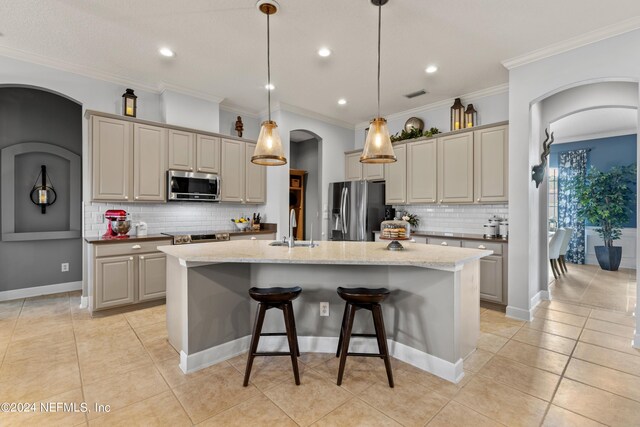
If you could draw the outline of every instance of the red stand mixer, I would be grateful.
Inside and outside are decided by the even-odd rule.
[[[107,230],[102,237],[107,239],[112,238],[130,238],[127,234],[131,227],[130,215],[124,210],[107,210],[104,215],[105,219],[108,221]]]

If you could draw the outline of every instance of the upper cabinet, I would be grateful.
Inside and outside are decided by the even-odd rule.
[[[476,203],[493,202],[504,202],[508,201],[508,125],[478,130],[474,132],[474,195]]]
[[[246,159],[244,163],[246,167],[245,176],[245,202],[248,203],[258,204],[266,202],[266,167],[254,164],[251,162],[251,158],[255,150],[256,144],[252,143],[245,143],[245,157]]]
[[[409,143],[407,145],[407,199],[409,204],[426,203],[435,203],[437,200],[437,139],[428,139]]]
[[[372,163],[364,164],[361,163],[363,172],[363,180],[384,180],[384,164],[376,164]],[[360,153],[358,153],[358,158],[360,157]]]
[[[168,168],[174,170],[195,171],[195,134],[190,132],[180,131],[182,130],[169,129],[169,133]]]
[[[394,152],[398,161],[391,163],[384,164],[384,173],[386,178],[385,195],[386,204],[396,204],[398,205],[407,203],[407,148],[406,144],[394,145]]]
[[[251,163],[251,158],[255,149],[256,144],[241,141],[222,138],[221,145],[221,200],[224,202],[234,202],[254,204],[266,203],[266,167]]]
[[[473,132],[468,132],[438,138],[437,156],[438,160],[437,171],[438,169],[438,199],[439,203],[469,203],[473,202],[473,181],[474,177],[473,172]]]
[[[90,121],[92,142],[91,146],[92,154],[92,199],[98,201],[130,201],[131,189],[131,179],[133,156],[133,126],[130,122],[98,116],[93,116]]]
[[[166,201],[166,181],[164,178],[167,167],[166,153],[167,149],[167,129],[159,127],[135,123],[134,126],[134,165],[133,170],[134,178],[133,183],[134,201]]]
[[[370,180],[384,180],[384,164],[368,164],[360,162],[361,151],[345,153],[345,181]]]
[[[211,136],[197,134],[196,137],[196,170],[199,172],[216,174],[220,174],[220,153],[221,147],[220,142],[220,138]]]

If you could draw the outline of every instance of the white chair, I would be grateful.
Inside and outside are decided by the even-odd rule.
[[[550,262],[555,279],[558,279],[561,274],[560,268],[558,265],[558,261],[560,254],[560,249],[562,244],[564,240],[565,233],[565,229],[561,228],[555,231],[555,233],[549,242],[549,251],[548,251]]]
[[[565,256],[567,252],[570,241],[574,232],[574,229],[567,227],[565,229],[565,234],[560,248],[559,259],[558,258],[560,268],[566,273],[569,272],[566,265]]]

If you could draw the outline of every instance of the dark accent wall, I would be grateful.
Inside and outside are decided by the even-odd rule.
[[[613,166],[624,166],[636,163],[637,143],[637,135],[634,134],[620,136],[603,138],[552,145],[549,160],[550,167],[555,168],[559,167],[559,153],[581,149],[588,149],[592,150],[588,154],[588,169],[592,166],[599,170],[606,171],[610,170]],[[624,228],[636,228],[637,224],[636,217],[636,204],[633,204],[631,218]],[[633,189],[635,197],[637,197],[637,189],[635,185]]]
[[[62,96],[42,90],[32,88],[10,87],[0,87],[0,149],[20,142],[39,142],[50,143],[64,148],[82,156],[82,106]],[[82,239],[77,239],[12,242],[0,241],[0,291],[11,290],[76,281],[82,281]],[[0,193],[0,203],[15,203],[16,223],[22,231],[33,230],[52,231],[66,227],[64,201],[68,199],[68,195],[61,194],[60,205],[56,210],[57,202],[45,215],[39,214],[39,208],[28,201],[29,195],[26,191],[21,204],[5,200]],[[21,160],[24,167],[17,168],[15,178],[21,182],[23,188],[31,188],[39,171],[24,171],[25,167],[30,167],[34,164],[49,164],[57,162],[59,167],[61,161],[43,157],[39,159],[30,155]],[[64,261],[69,263],[69,272],[61,272],[61,265]],[[42,217],[47,216],[41,224],[33,223]],[[64,188],[64,176],[58,176],[60,183]],[[80,205],[76,207],[81,212]],[[23,182],[28,178],[29,183]]]

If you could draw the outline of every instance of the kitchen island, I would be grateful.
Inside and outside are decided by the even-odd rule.
[[[180,353],[180,367],[183,372],[191,372],[232,357],[248,350],[255,306],[247,292],[250,287],[290,286],[298,285],[303,288],[302,296],[293,302],[296,319],[299,344],[302,352],[335,352],[345,303],[335,294],[338,286],[388,287],[392,294],[382,305],[390,352],[394,357],[453,382],[459,382],[463,376],[463,358],[475,350],[479,332],[479,258],[491,255],[492,251],[464,248],[445,248],[437,246],[406,243],[404,251],[386,251],[387,242],[320,242],[317,248],[270,246],[269,242],[256,240],[159,247],[167,256],[167,325],[169,341]],[[267,313],[263,331],[275,332],[285,330],[281,312],[273,310]],[[376,340],[353,338],[351,351],[377,352]],[[261,337],[260,349],[287,349],[284,337]],[[354,325],[354,332],[374,330],[370,317],[359,312]],[[330,302],[330,315],[324,318],[319,315],[319,302]]]

